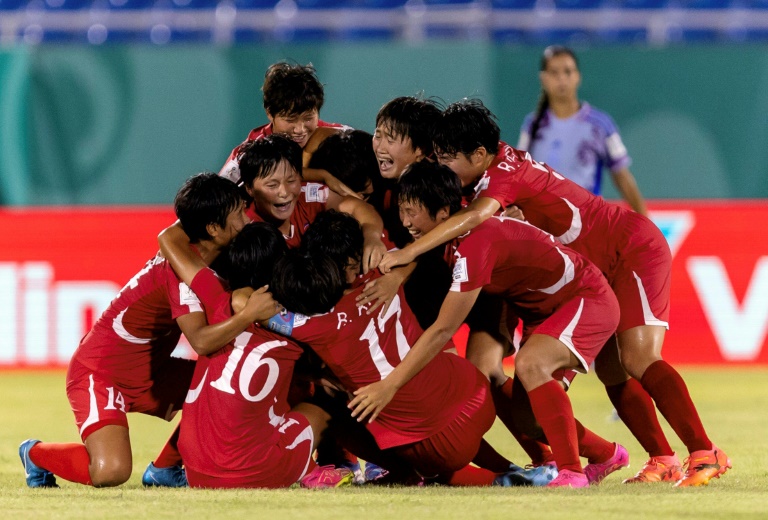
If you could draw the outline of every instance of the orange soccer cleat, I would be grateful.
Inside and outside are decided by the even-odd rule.
[[[732,467],[731,461],[723,451],[713,445],[712,450],[701,450],[693,452],[686,460],[687,468],[684,477],[675,484],[675,487],[685,487],[707,485],[712,478],[718,478]]]
[[[639,472],[633,477],[624,480],[623,483],[644,483],[667,482],[676,482],[683,477],[682,465],[676,454],[669,456],[658,456],[649,458]]]

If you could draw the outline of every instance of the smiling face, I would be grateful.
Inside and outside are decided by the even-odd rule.
[[[581,79],[579,70],[573,57],[567,54],[557,54],[548,59],[545,69],[540,72],[540,79],[543,89],[547,94],[551,100],[566,101],[571,101],[577,99],[577,91],[580,85]]]
[[[265,220],[274,223],[279,227],[284,226],[290,226],[289,219],[295,207],[301,191],[301,178],[288,162],[283,159],[267,177],[255,179],[251,185],[247,187],[247,191],[254,201],[254,208],[257,214]],[[285,233],[285,229],[280,230]]]
[[[319,113],[317,109],[313,109],[299,114],[279,114],[275,116],[267,114],[272,126],[273,133],[284,134],[304,148],[312,135],[318,127]]]
[[[401,222],[415,240],[417,240],[422,237],[433,229],[439,224],[448,218],[449,214],[448,208],[443,208],[438,210],[434,218],[429,213],[428,209],[418,201],[401,201],[399,203],[399,214]]]
[[[383,122],[376,128],[373,138],[373,147],[382,177],[389,179],[397,179],[408,165],[414,162],[421,160],[424,156],[420,148],[413,148],[412,140],[408,137],[395,135],[389,125]]]

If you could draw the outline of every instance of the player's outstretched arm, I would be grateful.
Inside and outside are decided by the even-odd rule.
[[[191,287],[192,281],[199,271],[207,267],[206,262],[197,254],[192,249],[190,245],[190,241],[183,229],[178,221],[162,231],[158,236],[158,241],[162,255],[167,259],[174,271],[185,284]]]
[[[432,360],[452,337],[468,315],[481,290],[479,288],[468,292],[449,292],[442,305],[437,319],[434,324],[427,329],[394,370],[384,380],[361,388],[354,392],[355,398],[347,405],[352,411],[351,415],[361,422],[367,417],[369,423],[374,421],[378,415],[387,405],[398,391]]]
[[[363,233],[364,239],[363,256],[362,261],[363,273],[376,268],[387,249],[381,239],[383,232],[383,222],[380,216],[372,206],[360,200],[349,197],[344,197],[337,201],[333,198],[329,198],[328,207],[332,209],[349,214],[353,217],[360,223]]]
[[[385,313],[394,297],[402,284],[408,280],[415,269],[417,263],[413,262],[408,265],[396,268],[381,277],[367,283],[361,292],[356,298],[356,304],[360,307],[373,303],[367,310],[365,314],[370,315],[381,306],[383,306],[380,312]]]
[[[405,265],[414,261],[420,255],[438,246],[456,238],[466,233],[495,214],[501,206],[498,201],[489,197],[481,197],[474,200],[465,208],[452,215],[446,220],[438,225],[419,239],[409,244],[403,249],[386,253],[379,265],[379,269],[384,273],[389,272],[394,266]]]
[[[177,323],[193,349],[198,355],[210,355],[227,345],[255,321],[265,320],[276,314],[279,306],[273,299],[266,286],[252,293],[242,310],[235,312],[229,319],[208,325],[204,312],[195,312],[184,315],[177,318]]]

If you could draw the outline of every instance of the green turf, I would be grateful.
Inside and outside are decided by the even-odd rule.
[[[293,489],[278,491],[143,490],[140,483],[141,472],[163,444],[172,427],[161,420],[130,414],[135,473],[127,484],[115,489],[93,489],[61,481],[61,489],[31,490],[26,487],[17,452],[19,442],[29,437],[50,441],[76,442],[78,438],[64,390],[64,372],[35,373],[9,372],[0,373],[0,510],[5,518],[203,518],[302,519],[339,518],[416,520],[426,518],[487,518],[522,519],[567,518],[571,520],[605,518],[657,519],[662,518],[768,518],[768,453],[765,442],[768,423],[768,370],[750,369],[697,370],[689,369],[682,371],[710,435],[732,457],[734,469],[705,488],[675,489],[668,485],[624,486],[620,480],[632,475],[646,457],[621,423],[611,420],[611,406],[594,376],[579,376],[570,393],[577,417],[586,425],[607,438],[623,443],[630,451],[631,467],[611,476],[598,487],[583,490],[434,488],[350,488],[326,491]],[[503,454],[522,462],[523,454],[503,428],[497,424],[487,437]],[[684,451],[679,441],[667,430],[674,448]]]

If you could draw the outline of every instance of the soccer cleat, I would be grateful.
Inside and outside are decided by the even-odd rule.
[[[34,439],[28,439],[21,443],[19,447],[19,455],[25,471],[26,483],[31,488],[43,487],[46,488],[58,488],[55,477],[51,472],[39,467],[32,462],[30,458],[29,453],[32,447],[41,441]]]
[[[173,488],[188,487],[188,483],[185,470],[182,466],[177,465],[164,468],[159,468],[155,466],[153,462],[150,462],[142,477],[142,484],[146,487],[166,487]]]
[[[686,460],[687,468],[684,476],[675,485],[675,487],[689,487],[694,486],[707,485],[712,478],[718,478],[732,467],[731,461],[724,452],[713,445],[712,450],[701,450],[693,452]]]
[[[326,466],[317,466],[300,480],[300,486],[304,488],[320,489],[325,488],[332,488],[353,485],[354,476],[353,472],[346,468],[336,468],[330,464]]]
[[[529,466],[523,468],[511,463],[509,471],[496,477],[492,485],[505,487],[524,486],[545,486],[558,476],[558,472],[555,464],[546,464],[539,466]]]
[[[358,459],[354,461],[347,460],[341,464],[337,467],[347,469],[352,472],[353,476],[353,484],[363,484],[367,481],[360,463]]]
[[[372,482],[381,479],[386,476],[389,472],[385,469],[373,463],[366,461],[364,471],[364,482]]]
[[[565,469],[560,471],[557,477],[549,483],[546,487],[561,487],[582,488],[589,487],[590,484],[587,475],[570,470]]]
[[[607,461],[600,463],[593,463],[589,464],[584,468],[584,472],[590,484],[598,484],[610,474],[618,470],[629,466],[629,456],[627,450],[621,444],[615,443],[615,449],[614,454]]]
[[[669,456],[656,456],[649,459],[635,476],[624,480],[623,483],[644,483],[667,482],[677,482],[683,477],[682,466],[676,454]]]

